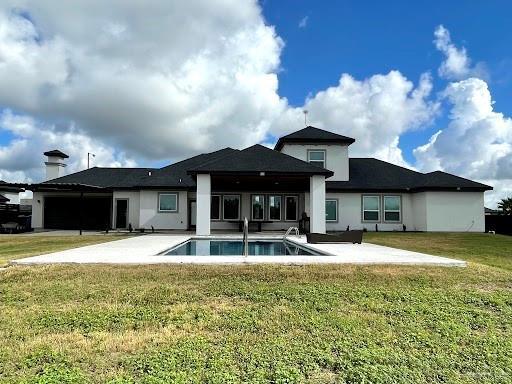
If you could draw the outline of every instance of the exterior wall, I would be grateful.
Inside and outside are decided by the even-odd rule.
[[[310,201],[309,205],[310,213],[310,231],[314,233],[325,233],[326,230],[325,209],[326,192],[325,187],[325,177],[316,175],[310,177]]]
[[[116,227],[115,218],[115,203],[116,199],[128,199],[128,224],[131,224],[133,228],[138,228],[140,221],[140,191],[124,191],[113,191],[113,200],[112,227],[115,228]]]
[[[184,230],[188,228],[188,210],[187,191],[159,190],[160,191],[145,190],[140,190],[140,217],[138,227],[148,229],[152,226],[156,229],[180,229]],[[178,212],[158,212],[158,199],[159,193],[170,193],[170,192],[178,194]]]
[[[484,192],[426,192],[427,231],[449,231],[472,232],[485,232],[484,198]]]
[[[386,193],[381,195],[400,195],[402,204],[401,215],[401,221],[397,223],[387,223],[383,221],[382,204],[381,207],[380,221],[376,222],[364,222],[362,219],[362,195],[377,195],[377,193],[333,193],[327,192],[326,199],[338,199],[338,220],[335,222],[326,222],[327,231],[344,231],[349,227],[352,229],[365,229],[369,231],[376,231],[376,223],[380,231],[402,231],[405,224],[408,230],[414,230],[414,216],[412,208],[411,194]]]
[[[412,205],[414,231],[427,231],[427,208],[426,195],[425,191],[420,193],[416,193],[411,195]]]
[[[211,202],[211,178],[209,174],[198,174],[197,177],[196,208],[197,217],[196,222],[196,234],[201,235],[210,235],[210,224]]]
[[[308,162],[308,150],[326,150],[326,168],[334,172],[334,175],[327,180],[332,181],[345,181],[349,180],[349,168],[348,145],[334,144],[321,144],[317,145],[295,144],[284,144],[284,145],[280,152]]]

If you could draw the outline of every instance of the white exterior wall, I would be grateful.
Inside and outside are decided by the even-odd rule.
[[[426,192],[427,231],[483,232],[485,231],[484,192]]]
[[[43,212],[44,202],[43,193],[39,192],[34,192],[32,202],[32,209],[31,226],[35,229],[39,229],[43,228]]]
[[[48,155],[46,163],[45,161],[46,169],[46,180],[51,180],[60,177],[64,175],[64,169],[66,165],[63,158],[53,156],[49,156]]]
[[[325,184],[325,177],[323,176],[316,175],[310,177],[310,190],[309,194],[310,200],[309,204],[310,216],[310,231],[314,233],[326,233],[325,206],[326,195]]]
[[[327,231],[342,231],[346,230],[348,225],[352,229],[366,229],[369,231],[375,231],[375,225],[377,224],[379,231],[402,231],[404,223],[408,230],[414,230],[414,221],[411,194],[404,194],[390,193],[381,195],[391,195],[393,196],[400,195],[402,203],[402,220],[398,223],[387,223],[383,221],[383,212],[380,213],[380,222],[363,222],[362,217],[362,195],[377,195],[377,193],[366,194],[360,193],[326,193],[326,199],[338,199],[338,222],[326,222]]]
[[[112,227],[115,228],[116,226],[115,219],[116,213],[115,211],[116,207],[115,203],[116,199],[128,199],[128,224],[131,224],[133,228],[138,228],[140,221],[140,191],[113,191],[113,204],[112,223]]]
[[[197,215],[196,224],[196,234],[201,235],[210,235],[211,197],[211,178],[209,174],[198,174],[197,177],[196,208]]]
[[[294,144],[285,143],[280,152],[307,162],[308,160],[308,150],[326,150],[326,168],[334,172],[334,175],[327,180],[331,181],[347,181],[349,178],[349,168],[348,145],[336,144],[320,144],[316,145]]]
[[[156,229],[187,229],[188,225],[188,209],[187,192],[183,191],[161,190],[157,191],[145,190],[140,190],[140,211],[139,228],[143,228],[150,229],[152,225]],[[159,193],[178,193],[178,212],[158,212],[158,199]]]
[[[427,207],[426,192],[422,192],[420,193],[416,193],[411,195],[412,206],[413,218],[413,225],[414,225],[413,229],[416,231],[427,231]]]

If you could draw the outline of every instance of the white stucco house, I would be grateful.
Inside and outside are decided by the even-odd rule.
[[[35,184],[10,184],[33,191],[32,227],[36,228],[85,229],[125,228],[167,230],[195,230],[197,234],[206,235],[216,230],[238,230],[240,220],[246,217],[261,230],[283,230],[296,225],[305,214],[310,219],[310,232],[343,231],[347,228],[389,231],[484,231],[484,193],[493,187],[442,172],[421,173],[372,158],[350,158],[349,149],[354,139],[313,127],[308,127],[278,139],[273,150],[258,144],[242,150],[226,148],[192,157],[159,169],[141,168],[93,168],[64,176],[66,154],[56,150],[46,152],[47,181]]]

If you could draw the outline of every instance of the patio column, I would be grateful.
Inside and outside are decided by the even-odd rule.
[[[325,201],[325,177],[321,175],[315,175],[310,177],[310,195],[309,193],[310,201],[309,207],[310,215],[310,232],[315,233],[326,233]]]
[[[196,207],[196,235],[210,235],[211,192],[211,179],[210,174],[197,174],[197,184]]]

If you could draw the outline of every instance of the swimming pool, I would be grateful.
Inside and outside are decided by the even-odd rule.
[[[243,240],[200,239],[191,239],[169,250],[163,252],[162,255],[188,255],[192,256],[201,255],[243,255]],[[273,255],[277,256],[288,255],[318,255],[322,254],[302,247],[290,242],[281,240],[249,240],[248,245],[248,251],[249,255],[257,255],[266,256]]]

